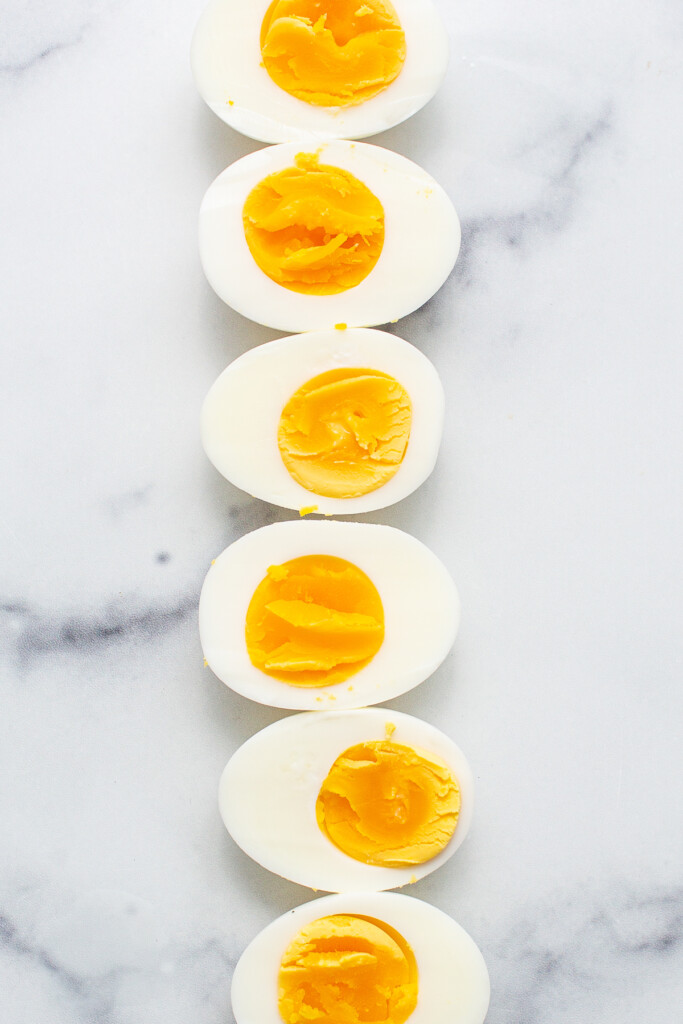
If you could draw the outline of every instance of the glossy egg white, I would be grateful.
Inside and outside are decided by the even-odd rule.
[[[216,468],[231,482],[252,495],[278,505],[297,510],[313,506],[322,514],[357,514],[388,506],[412,493],[430,474],[436,461],[443,428],[444,392],[437,372],[426,356],[408,342],[384,332],[368,329],[329,330],[288,337],[255,347],[231,363],[211,388],[202,407],[201,432],[205,451]],[[346,498],[324,497],[304,488],[289,473],[281,457],[277,441],[280,414],[292,395],[312,377],[342,367],[376,370],[394,377],[408,391],[412,409],[411,431],[407,451],[395,475],[377,490],[357,497]]]
[[[273,524],[247,534],[228,547],[213,563],[204,581],[199,604],[199,628],[204,657],[215,674],[233,690],[259,703],[296,710],[315,710],[357,708],[386,701],[409,690],[432,674],[445,658],[454,641],[459,621],[459,600],[454,583],[440,560],[422,542],[397,529],[383,525],[350,522],[301,520]],[[250,662],[245,640],[245,621],[249,602],[269,567],[309,554],[324,554],[346,559],[367,574],[379,592],[384,607],[385,635],[381,649],[367,665],[343,682],[326,687],[294,686],[265,674]]]
[[[268,0],[212,0],[201,16],[196,28],[191,49],[191,66],[198,90],[209,107],[224,121],[243,134],[263,142],[314,141],[362,138],[385,130],[401,122],[419,110],[437,91],[445,75],[448,59],[448,42],[445,30],[432,0],[392,0],[406,37],[406,59],[401,73],[387,89],[356,107],[318,107],[292,96],[275,84],[261,63],[260,38],[261,24],[269,5]]]
[[[348,893],[315,900],[286,913],[261,931],[242,954],[233,976],[231,998],[236,1024],[283,1024],[278,1009],[278,975],[283,954],[302,928],[319,918],[340,914],[365,916],[383,922],[400,933],[414,952],[418,974],[418,999],[416,1008],[406,1020],[406,1024],[483,1024],[490,1000],[490,982],[483,956],[471,937],[449,916],[431,905],[409,896],[393,893]]]
[[[240,159],[223,171],[207,190],[200,209],[199,238],[201,263],[211,286],[226,303],[246,317],[277,330],[298,332],[330,329],[341,323],[353,327],[368,327],[393,322],[414,311],[435,294],[451,272],[457,258],[461,236],[457,214],[447,194],[426,171],[397,153],[364,143],[335,141],[315,146],[321,164],[335,166],[352,173],[376,195],[384,207],[385,237],[381,255],[368,276],[355,286],[335,295],[314,295],[297,293],[271,280],[256,264],[248,247],[243,228],[243,206],[251,190],[268,175],[293,166],[296,155],[308,151],[297,142],[268,147]]]
[[[454,742],[433,726],[410,715],[375,708],[340,712],[310,712],[285,718],[251,737],[234,754],[222,774],[219,789],[219,806],[224,823],[237,844],[253,859],[272,872],[316,890],[332,892],[385,890],[409,884],[437,869],[449,859],[464,840],[470,827],[473,802],[473,777],[466,758]],[[375,866],[358,861],[339,850],[318,827],[315,810],[319,791],[334,761],[348,748],[364,742],[384,740],[389,732],[391,741],[426,752],[446,762],[459,785],[462,803],[454,835],[441,853],[425,863],[401,868]]]

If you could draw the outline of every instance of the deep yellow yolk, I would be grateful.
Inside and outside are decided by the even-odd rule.
[[[370,864],[391,867],[402,867],[423,863],[438,854],[448,843],[456,827],[461,803],[459,785],[446,764],[425,752],[386,740],[366,742],[347,749],[333,764],[321,788],[316,805],[317,820],[321,829],[337,847],[354,859]]]
[[[360,180],[341,168],[320,164],[317,155],[301,153],[295,159],[295,165],[265,177],[249,194],[243,207],[243,224],[248,247],[259,268],[274,282],[296,292],[319,295],[337,294],[357,285],[370,273],[380,256],[384,240],[384,210],[379,200]]]
[[[347,368],[327,372],[308,381],[290,399],[282,412],[278,433],[278,443],[282,459],[291,476],[307,490],[329,497],[348,498],[366,494],[382,486],[396,473],[406,452],[411,426],[411,405],[409,397],[402,385],[392,377],[374,370]]]
[[[384,614],[380,596],[370,578],[353,564],[343,559],[326,555],[308,555],[269,568],[267,575],[255,590],[247,611],[245,636],[249,656],[253,664],[267,674],[290,684],[301,686],[328,686],[343,681],[367,664],[380,648],[384,635]]]
[[[310,1024],[314,1022],[334,1024],[403,1024],[417,1006],[418,975],[415,957],[403,936],[385,923],[374,919],[347,915],[335,915],[316,920],[300,931],[283,955],[279,976],[279,1013],[285,1024]]]
[[[297,98],[318,106],[343,106],[359,104],[385,89],[401,73],[406,53],[405,36],[395,10],[389,0],[274,0],[268,9],[261,27],[261,51],[264,65],[269,75],[278,86]]]

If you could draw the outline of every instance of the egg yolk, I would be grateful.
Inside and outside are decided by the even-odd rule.
[[[395,10],[389,0],[273,0],[262,22],[260,42],[263,64],[271,78],[279,87],[299,99],[318,106],[347,106],[361,103],[382,91],[396,79],[403,67],[406,51],[405,36]]]
[[[280,680],[298,686],[328,686],[343,681],[366,665],[378,651],[384,638],[384,612],[379,594],[369,577],[356,566],[343,559],[327,555],[307,555],[269,568],[266,576],[255,590],[247,611],[245,636],[248,653],[252,663],[263,672]]]
[[[371,272],[380,256],[384,240],[384,210],[379,200],[362,182],[347,171],[334,166],[320,164],[317,154],[296,155],[295,165],[267,176],[249,193],[243,208],[243,226],[248,247],[259,268],[274,282],[295,292],[317,295],[337,294],[357,285]]]
[[[418,974],[414,954],[405,939],[395,929],[376,919],[347,915],[335,915],[313,921],[299,932],[282,957],[279,975],[279,1013],[285,1024],[302,1024],[306,1022],[325,1022],[338,1024],[403,1024],[417,1006]]]
[[[336,846],[349,856],[364,863],[388,867],[403,867],[428,861],[439,853],[449,842],[457,824],[461,802],[459,786],[447,765],[430,754],[387,740],[362,743],[347,749],[334,762],[321,788],[316,805],[316,816],[320,828]]]
[[[309,380],[290,398],[281,415],[278,433],[279,450],[287,470],[298,483],[309,491],[329,497],[350,498],[369,493],[384,485],[398,470],[405,454],[410,434],[412,414],[409,396],[400,383],[389,375],[369,369],[346,368],[326,372]]]

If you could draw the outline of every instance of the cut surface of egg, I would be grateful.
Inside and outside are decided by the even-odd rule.
[[[435,94],[445,74],[448,58],[447,35],[432,0],[278,0],[267,0],[213,0],[203,12],[194,35],[191,54],[192,70],[199,92],[212,110],[235,129],[252,138],[271,143],[365,137],[392,127],[415,113]]]
[[[305,151],[298,143],[270,147],[248,155],[228,167],[208,188],[200,209],[199,241],[202,265],[212,287],[225,302],[247,318],[282,331],[330,330],[340,323],[353,327],[370,327],[399,319],[421,306],[441,287],[455,264],[460,244],[460,226],[450,198],[428,173],[401,155],[372,145],[335,140]]]
[[[263,867],[294,882],[322,891],[379,891],[409,884],[442,866],[464,841],[470,826],[473,802],[473,777],[464,754],[447,736],[426,722],[405,714],[375,708],[340,712],[310,712],[283,719],[251,737],[234,754],[222,774],[218,795],[222,819],[236,843]]]
[[[350,522],[298,521],[273,524],[246,535],[226,549],[213,563],[204,581],[199,604],[199,628],[204,657],[216,675],[234,690],[258,702],[277,707],[304,710],[355,708],[388,700],[414,687],[433,673],[447,655],[456,636],[460,605],[455,587],[445,567],[427,547],[408,534],[389,526]]]
[[[301,334],[260,345],[233,361],[212,386],[202,407],[201,428],[203,445],[210,460],[227,479],[251,495],[291,509],[312,508],[322,514],[358,514],[390,505],[411,493],[428,477],[436,461],[443,427],[444,395],[439,376],[430,361],[415,347],[393,335],[372,329],[350,329]]]
[[[300,1024],[304,1021],[362,1022],[376,1024],[484,1024],[490,997],[490,984],[483,956],[470,936],[445,913],[419,899],[396,893],[351,893],[314,900],[283,915],[260,932],[243,953],[235,969],[230,995],[236,1024]]]

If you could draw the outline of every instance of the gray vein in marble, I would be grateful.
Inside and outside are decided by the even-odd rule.
[[[52,957],[44,950],[30,944],[21,936],[17,927],[6,915],[0,913],[0,949],[26,959],[33,961],[34,965],[58,976],[65,987],[76,994],[81,994],[84,987],[82,981],[58,965]]]
[[[75,898],[76,913],[53,917],[54,909],[39,917],[37,930],[57,924],[51,940],[31,942],[22,934],[20,927],[0,912],[0,953],[23,961],[44,977],[50,977],[62,988],[65,1001],[78,1020],[94,1024],[109,1024],[129,1018],[121,1012],[127,1002],[127,988],[131,982],[136,986],[137,997],[146,1005],[159,997],[160,990],[169,991],[172,1003],[176,993],[183,990],[189,995],[198,1015],[195,1020],[217,1021],[226,1019],[227,987],[237,957],[231,954],[218,936],[210,936],[196,945],[185,945],[172,942],[158,934],[129,934],[138,956],[128,947],[125,935],[120,932],[121,919],[126,916],[126,907],[101,907],[95,944],[106,948],[108,956],[95,966],[88,952],[88,930],[94,922],[78,913],[79,897]],[[65,942],[67,951],[65,961],[60,954]],[[150,909],[151,918],[156,920],[156,913]]]
[[[453,273],[464,286],[471,284],[472,256],[477,252],[481,238],[493,238],[503,241],[508,248],[522,248],[531,234],[541,231],[552,236],[567,227],[572,218],[578,194],[575,178],[578,169],[612,131],[612,108],[608,105],[577,137],[572,125],[560,129],[561,133],[567,135],[566,156],[559,170],[554,174],[547,177],[543,194],[537,202],[525,209],[507,216],[484,216],[467,219],[462,224],[463,241],[461,255]]]
[[[19,75],[23,74],[53,55],[76,46],[82,41],[90,25],[86,23],[74,36],[54,43],[32,54],[25,60],[13,62],[7,61],[0,64],[0,74],[13,75]]]
[[[533,908],[533,923],[523,920],[513,928],[505,943],[498,947],[491,964],[495,998],[486,1024],[513,1021],[517,1024],[542,1024],[551,1019],[566,1019],[558,1014],[558,1007],[574,1006],[573,1013],[580,1013],[580,997],[590,991],[593,1008],[602,1000],[612,1005],[615,987],[626,990],[629,983],[646,985],[645,973],[648,966],[669,965],[680,974],[683,967],[683,889],[649,895],[643,894],[605,902],[592,912],[588,910],[585,895],[544,909]]]
[[[234,533],[234,539],[267,525],[292,519],[296,514],[290,510],[278,507],[257,499],[251,499],[247,502],[231,505],[228,511],[228,517]]]
[[[152,640],[166,633],[184,621],[198,606],[198,590],[166,607],[152,607],[131,611],[114,604],[103,611],[87,615],[73,615],[62,619],[39,613],[22,604],[7,602],[0,605],[0,612],[14,619],[13,647],[20,665],[25,666],[35,659],[48,654],[63,653],[88,654],[101,648],[124,642]]]
[[[62,616],[43,612],[32,608],[24,602],[10,598],[0,601],[0,633],[6,634],[6,649],[13,650],[20,666],[25,667],[34,660],[48,654],[63,654],[86,655],[96,650],[121,643],[152,640],[169,632],[195,612],[198,604],[199,586],[194,586],[173,604],[144,607],[130,610],[122,600],[112,601],[104,609]],[[274,507],[255,498],[228,507],[228,535],[223,542],[227,545],[244,534],[269,524],[295,518],[293,511]],[[163,566],[171,561],[172,553],[161,549],[155,556],[156,563]],[[127,499],[144,500],[144,492],[124,496],[123,503],[127,505]]]

